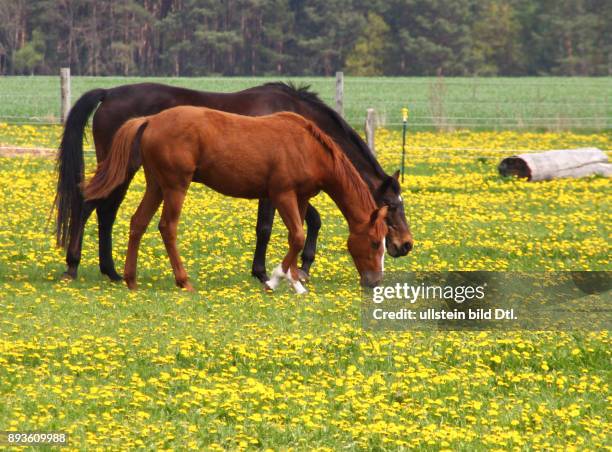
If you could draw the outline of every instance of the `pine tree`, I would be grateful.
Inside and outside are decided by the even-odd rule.
[[[388,73],[400,75],[466,75],[471,72],[472,60],[471,28],[474,18],[472,9],[474,0],[455,0],[451,2],[440,0],[391,0],[388,5],[385,15],[386,22],[391,26],[394,46],[388,57]]]
[[[42,34],[39,30],[35,30],[32,35],[32,39],[25,44],[25,45],[15,52],[13,59],[14,70],[18,73],[23,73],[34,74],[35,69],[41,65],[44,59],[45,43]]]
[[[502,0],[490,0],[482,2],[478,5],[480,9],[472,30],[472,40],[474,44],[474,73],[478,75],[519,75],[525,71],[525,65],[523,51],[519,39],[521,29],[520,24],[515,16],[515,11],[512,4]]]
[[[345,66],[347,73],[351,75],[368,76],[376,76],[383,75],[384,71],[384,59],[389,43],[389,27],[381,16],[370,12],[367,16],[367,21],[365,26],[351,53],[347,57]]]

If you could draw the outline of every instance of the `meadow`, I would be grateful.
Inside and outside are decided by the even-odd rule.
[[[594,131],[609,130],[612,126],[612,77],[591,78],[571,77],[472,78],[392,77],[345,77],[344,100],[345,116],[352,125],[362,128],[367,108],[375,108],[379,124],[392,128],[399,127],[401,120],[400,109],[407,106],[411,111],[409,126],[411,130],[451,130],[461,128],[492,130],[522,129],[527,130],[573,130]],[[0,77],[0,121],[12,123],[58,123],[60,100],[59,77],[35,76],[31,77]],[[100,87],[108,88],[122,84],[152,81],[202,90],[223,92],[236,91],[260,84],[279,80],[310,85],[329,104],[334,105],[335,79],[320,77],[271,77],[145,78],[113,77],[72,77],[72,102],[87,90]]]
[[[192,294],[175,289],[167,256],[155,226],[145,234],[139,260],[139,290],[131,293],[121,284],[111,284],[98,273],[95,220],[87,225],[81,272],[76,282],[61,281],[64,254],[55,247],[49,216],[54,194],[55,172],[52,158],[0,158],[0,370],[0,430],[60,430],[70,432],[71,449],[112,450],[131,448],[161,449],[428,450],[601,450],[610,445],[610,332],[474,332],[388,333],[363,331],[359,315],[361,296],[355,272],[345,246],[348,228],[328,196],[320,195],[312,202],[321,211],[323,225],[308,294],[297,298],[287,287],[267,295],[249,274],[255,235],[256,202],[225,198],[195,183],[189,191],[179,231],[179,247],[197,292]],[[609,179],[593,178],[536,183],[498,177],[496,166],[500,158],[517,150],[592,146],[611,150],[612,136],[604,134],[457,131],[450,133],[413,132],[409,136],[404,198],[416,245],[408,257],[386,260],[387,270],[610,270],[611,190]],[[56,147],[62,128],[1,124],[0,142],[23,146]],[[138,173],[115,225],[114,253],[120,267],[124,260],[129,220],[143,192],[144,180]],[[399,166],[401,137],[396,131],[380,130],[377,136],[378,159],[389,173]],[[286,252],[286,231],[277,218],[268,255],[269,271]],[[96,164],[88,153],[87,168],[90,173]]]

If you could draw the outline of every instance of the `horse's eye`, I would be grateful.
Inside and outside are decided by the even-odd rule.
[[[378,249],[380,246],[381,242],[379,241],[377,242],[371,242],[371,247],[374,249]]]

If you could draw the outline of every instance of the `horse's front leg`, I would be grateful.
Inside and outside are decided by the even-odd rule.
[[[275,213],[275,208],[272,202],[268,199],[260,199],[258,206],[258,213],[256,229],[256,246],[252,266],[252,275],[264,283],[269,279],[267,274],[265,265],[266,261],[266,250],[270,239]]]
[[[318,211],[309,203],[306,210],[305,218],[307,229],[307,233],[305,245],[301,256],[302,260],[302,264],[301,269],[298,270],[300,281],[308,281],[310,268],[314,261],[315,257],[318,234],[321,226],[321,220]]]
[[[276,207],[284,222],[288,230],[288,236],[289,250],[282,262],[279,266],[274,269],[271,279],[266,282],[266,287],[271,290],[276,289],[282,278],[287,279],[297,293],[300,294],[307,292],[299,280],[297,262],[297,258],[305,243],[305,235],[303,227],[303,222],[306,206],[305,202],[299,202],[294,192],[280,197],[274,200]]]

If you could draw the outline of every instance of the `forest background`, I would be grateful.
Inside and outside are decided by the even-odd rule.
[[[0,0],[0,75],[57,74],[59,67],[70,66],[74,75],[167,76],[223,76],[331,75],[337,70],[344,70],[347,75],[386,76],[528,76],[540,75],[587,76],[612,74],[611,40],[612,2],[605,0],[220,0]]]

